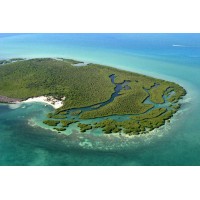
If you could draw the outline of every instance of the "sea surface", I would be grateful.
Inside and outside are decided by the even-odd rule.
[[[171,122],[149,134],[132,137],[127,137],[118,134],[112,135],[102,135],[98,130],[86,133],[81,133],[70,124],[69,134],[60,134],[47,128],[42,123],[45,114],[53,110],[53,108],[42,103],[34,103],[14,105],[0,104],[0,165],[92,165],[138,165],[147,166],[154,165],[158,166],[195,165],[200,165],[200,65],[200,34],[0,34],[0,59],[18,58],[55,57],[73,58],[82,61],[103,64],[126,70],[140,73],[176,82],[184,87],[188,93],[182,102],[183,105],[179,112],[176,113]]]

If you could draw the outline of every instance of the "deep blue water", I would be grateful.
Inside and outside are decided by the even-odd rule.
[[[104,64],[161,78],[177,82],[187,89],[188,94],[184,100],[182,109],[175,116],[172,123],[151,134],[132,138],[101,136],[98,132],[82,134],[74,130],[73,126],[69,129],[74,133],[69,135],[63,135],[37,126],[45,114],[53,109],[38,103],[22,105],[20,107],[5,105],[0,105],[0,165],[200,165],[200,104],[199,100],[200,94],[199,88],[200,84],[200,34],[18,34],[0,34],[0,58],[5,58],[22,57],[26,58],[33,57],[61,57],[72,58],[88,62],[92,62]]]

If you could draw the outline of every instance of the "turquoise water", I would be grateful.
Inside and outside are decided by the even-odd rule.
[[[27,58],[34,57],[59,57],[72,58],[87,62],[91,62],[109,65],[127,70],[141,73],[164,79],[174,81],[185,87],[188,93],[183,102],[183,106],[180,111],[176,114],[171,123],[154,131],[150,134],[136,137],[125,137],[120,135],[110,136],[100,134],[100,130],[91,131],[84,134],[79,132],[75,129],[74,125],[70,125],[69,130],[70,134],[61,134],[47,129],[41,122],[47,112],[54,110],[49,106],[45,106],[45,104],[37,103],[17,105],[0,104],[0,165],[200,165],[200,105],[199,101],[200,93],[199,89],[200,83],[200,34],[26,34],[0,35],[0,59],[6,58],[21,57]]]

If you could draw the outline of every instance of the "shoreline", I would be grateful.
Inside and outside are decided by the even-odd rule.
[[[63,102],[65,99],[65,97],[62,98],[62,100],[55,99],[54,97],[50,96],[41,96],[37,97],[29,98],[25,100],[16,98],[11,98],[4,96],[0,96],[0,103],[11,104],[15,104],[28,103],[32,103],[36,102],[43,103],[47,104],[51,106],[55,109],[61,108],[64,105]]]
[[[4,103],[13,104],[20,103],[24,100],[17,98],[11,98],[4,96],[0,96],[0,103]]]
[[[50,96],[41,96],[37,97],[29,98],[27,100],[19,102],[22,103],[31,103],[36,102],[45,103],[52,106],[55,109],[57,109],[63,106],[63,100],[65,100],[65,97],[62,98],[62,100],[55,99],[54,97]]]

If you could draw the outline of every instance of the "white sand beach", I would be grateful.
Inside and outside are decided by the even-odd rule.
[[[63,101],[56,99],[51,96],[40,96],[38,97],[30,98],[22,102],[23,103],[39,102],[45,103],[50,105],[54,107],[56,109],[57,109],[63,106]],[[65,100],[65,97],[63,97],[62,100]]]

